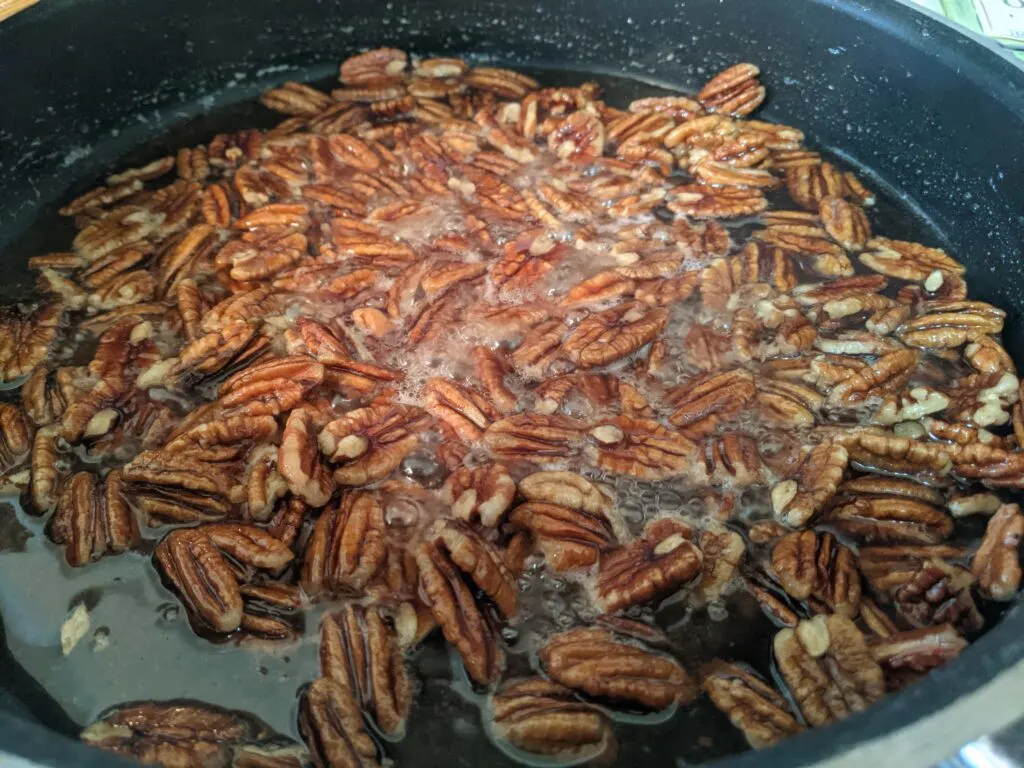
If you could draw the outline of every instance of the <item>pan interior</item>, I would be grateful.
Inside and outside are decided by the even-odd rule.
[[[131,700],[189,698],[254,713],[279,732],[298,739],[295,717],[298,689],[317,675],[316,615],[307,615],[305,635],[297,646],[280,649],[214,645],[194,635],[174,595],[163,587],[143,552],[104,559],[84,569],[67,568],[59,550],[47,540],[42,520],[25,515],[15,497],[0,502],[0,608],[4,627],[0,685],[13,708],[70,737],[107,707]],[[418,690],[405,739],[386,747],[398,765],[518,765],[517,761],[500,753],[488,737],[479,712],[483,701],[436,635],[411,658]],[[744,739],[703,697],[679,711],[653,716],[619,715],[617,765],[701,763],[746,749]],[[680,648],[680,657],[691,672],[716,656],[746,662],[766,676],[772,675],[769,638],[776,630],[749,595],[735,593],[721,612],[689,611],[682,603],[667,601],[656,617]],[[274,125],[280,118],[253,101],[207,106],[199,116],[169,127],[126,156],[120,166],[132,167],[210,138],[214,133]],[[529,674],[529,635],[573,620],[571,594],[563,582],[539,574],[525,578],[524,603],[533,614],[510,640],[509,676]],[[5,252],[6,268],[0,304],[32,299],[32,276],[24,266],[29,256],[64,248],[74,235],[71,225],[49,208]],[[855,168],[879,195],[870,215],[875,229],[891,237],[944,247],[948,240],[908,201],[864,168]],[[570,85],[592,78],[602,86],[606,102],[623,107],[632,99],[673,93],[669,89],[626,78],[561,70],[525,70],[546,85]],[[61,624],[79,602],[89,609],[91,628],[69,655],[62,656],[59,642]],[[76,178],[68,197],[101,181]],[[646,503],[661,506],[682,502],[653,495]],[[0,398],[14,400],[18,392],[8,389]],[[765,498],[749,498],[744,503],[765,504]]]

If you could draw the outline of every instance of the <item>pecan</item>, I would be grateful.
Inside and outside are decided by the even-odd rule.
[[[698,575],[703,559],[700,550],[691,542],[692,529],[684,523],[665,518],[648,525],[640,539],[612,550],[601,556],[596,587],[596,599],[601,608],[607,613],[664,598]]]
[[[22,386],[22,403],[25,413],[36,426],[44,426],[59,420],[70,402],[79,396],[79,385],[85,377],[85,373],[82,369],[70,367],[62,367],[52,370],[44,366],[37,366]]]
[[[555,414],[526,413],[508,417],[493,423],[483,435],[483,443],[495,457],[504,461],[523,461],[540,462],[548,460],[566,459],[578,453],[585,437],[585,422]]]
[[[941,505],[943,500],[927,487],[907,481],[863,478],[844,485],[839,491],[859,490],[858,496],[840,502],[823,518],[829,525],[855,539],[864,542],[922,544],[937,544],[949,537],[953,530],[953,518],[941,508],[933,505],[936,501]]]
[[[863,209],[838,197],[823,197],[820,202],[818,210],[823,226],[832,238],[846,249],[852,251],[857,251],[864,247],[871,235],[870,225]]]
[[[316,768],[379,768],[381,764],[378,746],[365,729],[359,705],[352,690],[336,680],[321,676],[313,681],[302,693],[299,710],[299,729],[310,751],[310,756]]]
[[[340,500],[322,512],[307,545],[302,568],[301,581],[304,591],[311,596],[343,590],[360,592],[383,567],[386,555],[385,528],[383,509],[373,492],[351,491],[343,494]]]
[[[283,431],[277,461],[280,474],[287,484],[289,490],[297,497],[314,507],[323,506],[328,502],[334,490],[334,484],[328,470],[321,464],[316,435],[316,423],[314,413],[309,408],[299,408],[290,413]]]
[[[506,567],[499,552],[465,524],[458,521],[438,521],[425,532],[425,539],[439,552],[469,577],[478,590],[491,601],[505,618],[512,618],[518,612],[518,592],[514,580]]]
[[[975,342],[988,335],[1001,333],[1006,313],[983,302],[935,300],[923,303],[920,308],[922,314],[904,323],[896,333],[907,345],[932,350],[955,349],[967,343]]]
[[[766,90],[757,79],[760,72],[757,66],[747,63],[740,63],[732,66],[713,77],[699,92],[697,97],[707,111],[743,116],[755,111],[765,98]]]
[[[583,111],[577,111],[564,118],[548,135],[548,148],[558,159],[581,163],[587,163],[603,154],[606,139],[604,124],[595,116]]]
[[[49,355],[51,349],[57,338],[64,315],[64,309],[60,304],[52,303],[43,306],[30,315],[26,316],[8,309],[4,317],[0,319],[0,381],[9,382],[26,375]]]
[[[474,369],[477,377],[494,407],[502,414],[509,414],[518,408],[518,397],[506,386],[506,377],[510,371],[506,358],[497,351],[484,346],[476,346],[473,350]]]
[[[281,571],[293,558],[292,552],[278,540],[261,529],[241,524],[212,524],[193,529],[179,529],[171,532],[157,546],[155,558],[168,582],[181,597],[193,618],[214,632],[228,634],[242,626],[244,607],[235,572],[223,553],[244,564],[274,572]]]
[[[818,211],[821,201],[829,197],[846,197],[847,187],[843,174],[830,163],[824,162],[815,164],[803,164],[785,168],[787,184],[790,197],[801,207],[807,210]]]
[[[983,626],[983,620],[971,595],[970,588],[974,580],[970,572],[949,562],[964,555],[962,550],[944,545],[921,547],[903,545],[890,547],[864,547],[859,550],[859,567],[867,582],[881,602],[892,604],[900,614],[914,626],[923,627],[947,622],[952,623],[965,632],[975,632]]]
[[[58,434],[58,426],[52,425],[38,429],[33,439],[30,454],[31,477],[30,486],[30,495],[34,511],[40,514],[52,510],[57,502],[64,471],[57,444]]]
[[[484,432],[500,415],[491,403],[481,394],[446,378],[434,377],[426,381],[423,386],[425,394],[425,407],[434,416],[447,423],[461,439],[469,441],[478,440]]]
[[[304,116],[316,115],[331,104],[331,99],[327,94],[300,83],[290,81],[285,83],[280,87],[266,91],[260,97],[260,102],[269,109],[289,115]]]
[[[569,689],[539,678],[508,681],[490,700],[491,729],[496,737],[526,752],[568,762],[588,762],[604,755],[614,755],[615,743],[610,722],[597,707],[577,700]]]
[[[65,557],[69,565],[75,567],[82,566],[107,553],[116,554],[125,551],[137,543],[139,536],[138,525],[126,499],[121,472],[116,470],[109,473],[103,481],[97,482],[95,476],[86,472],[76,473],[64,487],[48,529],[52,541],[65,546]]]
[[[771,493],[772,507],[778,520],[791,527],[801,527],[820,513],[835,493],[847,468],[848,454],[845,447],[829,442],[825,442],[806,452],[794,478],[783,481],[774,486]]]
[[[1020,543],[1024,533],[1024,518],[1016,504],[1004,504],[989,520],[983,540],[973,558],[972,573],[977,582],[980,593],[990,599],[1006,601],[1013,599],[1019,588],[1021,580],[1021,568],[1019,560]]]
[[[157,701],[118,706],[103,713],[100,718],[82,731],[80,738],[89,745],[120,754],[146,764],[185,766],[200,765],[212,768],[243,768],[246,764],[240,758],[241,750],[270,753],[289,750],[284,741],[259,720],[248,714],[188,700],[175,700],[164,702]],[[282,767],[298,763],[281,763]]]
[[[853,274],[853,266],[843,249],[831,239],[826,230],[813,225],[791,224],[778,224],[757,232],[754,238],[763,243],[775,246],[798,259],[807,260],[809,266],[816,274],[828,277],[845,277]]]
[[[734,726],[742,731],[748,742],[753,748],[763,748],[801,732],[803,728],[790,711],[786,701],[772,686],[744,667],[732,663],[716,660],[703,671],[702,686],[715,706],[727,715]]]
[[[174,453],[166,451],[144,451],[123,468],[123,476],[129,497],[146,517],[147,522],[152,525],[165,521],[182,522],[208,521],[224,517],[232,510],[231,496],[232,480],[225,467],[190,452]]]
[[[870,651],[877,662],[887,671],[912,670],[916,672],[926,672],[943,665],[956,658],[968,644],[950,624],[943,624],[937,626],[899,632],[870,643]]]
[[[596,563],[601,552],[614,548],[625,532],[621,521],[613,511],[609,492],[579,475],[568,472],[537,472],[521,480],[519,491],[528,501],[513,510],[510,519],[514,524],[530,531],[536,539],[549,565],[557,571],[586,567]]]
[[[669,430],[653,420],[620,416],[591,428],[590,433],[593,443],[586,448],[586,455],[596,466],[613,473],[654,481],[687,474],[693,467],[698,455],[698,447],[683,435]]]
[[[574,630],[553,636],[539,653],[540,660],[549,677],[555,682],[595,698],[638,705],[646,709],[661,710],[677,703],[687,703],[695,697],[696,691],[686,672],[676,660],[630,643],[605,630],[596,628]]]
[[[553,413],[560,411],[576,417],[591,417],[603,411],[619,412],[635,416],[651,416],[652,412],[648,402],[636,387],[611,374],[578,373],[549,378],[535,389],[536,400],[535,409],[542,413]]]
[[[731,581],[744,557],[746,549],[743,538],[740,534],[718,523],[710,523],[706,529],[699,534],[697,542],[703,556],[701,579],[697,586],[697,592],[703,601],[718,599]]]
[[[713,433],[721,422],[734,416],[754,398],[755,392],[754,376],[741,368],[718,373],[706,374],[670,390],[666,395],[665,402],[674,409],[668,419],[688,438],[695,439]]]
[[[523,74],[506,69],[485,67],[473,67],[465,77],[465,83],[475,89],[493,93],[503,99],[520,99],[540,86],[537,81]]]
[[[607,364],[629,356],[654,339],[664,327],[668,318],[668,311],[660,309],[650,310],[637,304],[628,304],[590,316],[583,321],[565,340],[563,346],[570,359],[584,367],[590,367]]]
[[[813,726],[822,726],[843,719],[851,714],[862,711],[879,699],[885,692],[883,673],[860,632],[849,618],[833,614],[800,622],[795,629],[783,629],[775,636],[773,647],[776,663],[782,676],[806,720]]]
[[[419,433],[427,427],[426,414],[419,408],[397,405],[375,405],[354,410],[326,425],[318,436],[320,449],[333,463],[342,463],[334,471],[334,480],[342,486],[361,485],[387,477],[401,462],[419,443]]]
[[[757,214],[767,208],[767,201],[761,191],[756,188],[738,187],[716,187],[699,184],[677,186],[671,192],[666,206],[673,212],[697,219],[723,219],[740,218]]]
[[[422,542],[416,550],[416,561],[419,571],[421,594],[448,642],[459,652],[470,679],[481,685],[489,685],[498,679],[504,666],[504,653],[488,618],[481,611],[460,570],[443,550],[431,542]]]
[[[905,349],[885,354],[874,363],[860,370],[834,386],[827,397],[827,404],[836,407],[855,405],[867,398],[900,388],[910,377],[918,365],[919,355],[914,350]]]
[[[891,277],[923,283],[935,272],[959,275],[966,271],[965,267],[938,248],[931,248],[915,243],[890,239],[882,237],[874,237],[866,243],[864,252],[859,257],[861,263],[876,272]]]
[[[505,466],[497,463],[492,463],[473,468],[460,467],[448,476],[440,492],[442,501],[450,506],[452,514],[457,518],[467,522],[479,519],[482,525],[493,528],[497,526],[512,502],[516,492],[516,485]]]
[[[788,595],[798,600],[805,600],[812,597],[828,606],[833,612],[853,618],[858,614],[861,592],[861,584],[854,554],[849,548],[837,542],[832,534],[806,530],[786,534],[775,543],[771,556],[771,566],[780,584]]]
[[[389,626],[378,608],[348,604],[340,612],[323,617],[320,633],[320,658],[321,674],[340,683],[355,695],[364,711],[370,712],[377,727],[389,737],[402,736],[411,703],[411,686],[404,660],[398,647],[394,629]]]
[[[0,473],[8,473],[20,466],[27,458],[32,447],[34,430],[19,407],[8,404],[0,404]]]

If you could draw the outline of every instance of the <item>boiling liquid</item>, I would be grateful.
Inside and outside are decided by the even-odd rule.
[[[317,676],[317,612],[306,614],[304,635],[291,646],[214,644],[195,635],[177,598],[163,586],[145,554],[135,553],[105,558],[83,569],[67,568],[60,550],[45,538],[42,520],[26,515],[15,498],[0,502],[0,612],[4,621],[6,652],[0,663],[0,681],[11,708],[71,737],[108,707],[132,700],[187,698],[251,712],[281,733],[298,739],[295,714],[300,687]],[[384,746],[398,765],[446,766],[513,765],[517,762],[494,748],[482,720],[483,697],[470,686],[458,660],[436,632],[409,659],[417,691],[404,740]],[[695,610],[679,597],[667,600],[658,610],[635,609],[636,618],[653,620],[666,631],[690,673],[715,657],[744,662],[770,676],[770,638],[776,629],[747,593],[734,590],[718,602]],[[746,749],[744,738],[703,696],[692,705],[665,713],[646,715],[609,712],[617,720],[618,764],[627,766],[698,763]],[[585,598],[585,584],[534,567],[521,577],[522,617],[508,634],[508,677],[530,674],[535,651],[552,633],[594,619],[594,610]],[[671,514],[701,525],[709,512],[691,490],[675,483],[647,484],[624,478],[598,477],[616,488],[620,512],[633,533],[656,516]],[[126,158],[126,168],[226,130],[272,126],[278,118],[248,103],[211,111]],[[923,221],[872,180],[880,201],[869,213],[876,230],[894,237],[941,245]],[[23,263],[29,256],[65,247],[74,234],[69,224],[49,214],[5,255],[12,265]],[[472,366],[450,350],[467,350],[478,338],[464,330],[443,356],[432,353],[401,360],[415,381],[438,375],[463,376]],[[620,78],[598,77],[609,103],[622,105],[634,98],[667,93],[661,89]],[[91,627],[66,657],[60,650],[61,625],[79,602],[87,606]],[[738,517],[748,523],[771,515],[766,494],[750,491],[741,494]],[[15,269],[4,282],[7,302],[31,296],[28,272]],[[574,85],[586,78],[578,73],[535,72],[546,85]],[[416,456],[411,474],[430,476],[431,451]],[[693,376],[694,367],[676,360],[665,378]],[[745,241],[750,223],[732,224],[734,241]],[[558,281],[572,282],[584,275],[561,270]],[[414,389],[403,388],[405,399],[415,402]],[[18,392],[8,389],[0,397],[15,400]],[[590,275],[603,265],[587,265]]]

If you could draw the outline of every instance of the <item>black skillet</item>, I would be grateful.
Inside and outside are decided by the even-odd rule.
[[[262,89],[287,79],[312,80],[331,75],[338,60],[361,48],[389,44],[421,54],[464,55],[539,71],[548,82],[584,79],[569,72],[604,76],[609,101],[625,101],[664,86],[692,90],[720,67],[739,61],[757,62],[770,94],[765,116],[805,129],[810,144],[839,153],[890,198],[877,229],[943,246],[968,266],[973,295],[1009,310],[1005,342],[1017,360],[1024,360],[1024,268],[1024,70],[1008,56],[894,0],[568,0],[541,3],[528,0],[218,0],[47,0],[0,25],[0,292],[5,302],[30,295],[27,256],[60,248],[71,236],[55,215],[56,204],[94,185],[106,170],[204,140],[217,130],[270,123],[272,117],[250,102]],[[872,762],[917,764],[1024,712],[1022,697],[999,700],[1000,692],[1021,690],[1024,616],[1016,605],[956,662],[865,713],[834,727],[801,736],[766,752],[725,758],[721,765],[802,765],[873,748]],[[6,652],[0,655],[0,751],[43,765],[85,767],[126,763],[67,739],[76,726]],[[453,741],[447,724],[432,724],[429,705],[416,727],[430,734],[401,752],[400,765],[500,765],[504,759],[478,740]],[[621,765],[678,766],[700,755],[679,747],[680,723],[653,729],[633,728],[625,739]],[[878,740],[915,723],[902,739],[880,748]],[[729,727],[720,719],[709,725],[724,734]]]

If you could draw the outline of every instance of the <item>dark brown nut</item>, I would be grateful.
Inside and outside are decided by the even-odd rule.
[[[429,421],[425,412],[418,408],[399,405],[375,405],[351,411],[344,416],[327,424],[319,434],[320,451],[332,462],[342,464],[334,470],[334,480],[342,486],[363,485],[383,478],[390,474],[419,443],[421,432],[427,430]]]
[[[592,315],[579,324],[575,330],[565,339],[563,346],[570,359],[583,367],[591,367],[608,364],[629,356],[654,339],[663,329],[668,319],[668,312],[662,309],[652,310],[641,304],[627,304],[620,307]]]
[[[243,584],[238,587],[243,601],[243,615],[240,629],[244,634],[241,638],[241,642],[246,643],[254,639],[258,641],[293,641],[301,637],[303,622],[300,612],[302,605],[300,589],[296,585],[271,582],[252,584]]]
[[[801,621],[795,629],[783,629],[775,636],[773,647],[776,664],[807,722],[817,727],[836,722],[865,709],[883,696],[885,691],[883,672],[868,647],[863,636],[852,621],[844,616],[832,615]]]
[[[609,613],[661,599],[676,591],[700,573],[702,558],[701,552],[691,540],[693,532],[689,526],[679,521],[664,519],[648,525],[639,539],[629,544],[623,545],[603,555],[600,559],[596,588],[596,601],[605,613]]]
[[[864,252],[859,257],[861,263],[874,271],[887,276],[915,282],[925,283],[934,272],[956,275],[960,275],[967,271],[965,267],[940,249],[927,247],[916,243],[894,240],[882,237],[874,237],[866,243]]]
[[[483,346],[476,346],[473,350],[474,369],[477,377],[494,407],[502,414],[507,414],[516,410],[518,406],[518,397],[506,386],[506,377],[510,371],[510,367],[506,358],[496,350]]]
[[[451,520],[437,520],[424,534],[424,538],[439,552],[464,573],[480,592],[494,604],[500,614],[506,619],[514,617],[518,611],[518,590],[514,579],[499,552],[466,524]]]
[[[484,395],[448,379],[433,376],[423,384],[425,409],[433,415],[448,424],[461,439],[468,441],[477,441],[491,424],[501,416]]]
[[[165,578],[182,599],[191,617],[213,632],[227,634],[237,630],[243,622],[244,607],[235,572],[221,551],[246,565],[275,572],[279,571],[293,559],[293,553],[279,541],[261,529],[241,524],[214,524],[192,529],[177,529],[166,536],[157,547],[155,557]]]
[[[323,381],[325,373],[324,366],[300,356],[260,361],[225,380],[218,389],[221,405],[227,409],[258,402],[266,404],[264,411],[276,415],[296,407],[302,402],[303,396]]]
[[[311,759],[316,768],[380,768],[380,750],[365,728],[361,711],[353,691],[340,682],[326,677],[320,677],[313,681],[303,692],[300,702],[298,723],[300,732],[309,749]]]
[[[273,414],[241,412],[236,414],[219,417],[213,413],[210,421],[200,421],[194,424],[184,423],[171,433],[171,438],[164,449],[165,453],[187,453],[194,450],[205,450],[218,448],[245,447],[271,442],[277,437],[278,426]]]
[[[839,197],[825,197],[820,201],[818,210],[823,226],[833,239],[849,251],[857,251],[863,248],[871,236],[871,229],[866,215],[861,207],[854,205]]]
[[[804,728],[791,713],[786,701],[772,686],[747,669],[736,664],[716,660],[703,671],[702,686],[715,706],[729,717],[732,724],[742,732],[751,746],[758,749],[770,746],[788,737],[799,734]]]
[[[989,520],[983,540],[973,559],[972,574],[977,581],[979,592],[988,599],[1007,601],[1015,597],[1020,586],[1022,573],[1020,563],[1020,543],[1024,535],[1024,518],[1017,504],[1004,504]]]
[[[967,343],[975,342],[988,335],[1001,333],[1006,312],[983,302],[937,300],[923,303],[920,307],[920,315],[904,323],[897,332],[900,339],[910,346],[933,350],[955,349]]]
[[[282,436],[277,458],[277,468],[291,493],[313,507],[323,506],[330,500],[335,488],[334,481],[326,467],[321,463],[317,440],[317,419],[312,408],[298,408],[289,414]]]
[[[192,452],[176,453],[164,451],[144,451],[123,468],[123,475],[129,497],[145,516],[148,524],[157,525],[164,521],[179,522],[197,522],[213,520],[227,516],[233,506],[231,502],[232,479],[229,473],[232,466],[204,460]]]
[[[236,750],[248,748],[255,751],[285,750],[285,741],[252,715],[197,702],[176,700],[165,702],[149,702],[119,706],[103,713],[100,718],[82,731],[80,738],[89,745],[129,757],[141,763],[180,766],[203,766],[207,768],[243,768],[247,764],[238,762]],[[281,767],[298,764],[281,763]]]
[[[49,525],[49,534],[53,541],[65,546],[65,557],[69,565],[76,567],[83,566],[102,555],[121,553],[132,547],[138,540],[139,534],[137,522],[127,503],[120,471],[114,470],[102,481],[97,481],[96,476],[87,472],[76,473],[66,484]]]
[[[41,428],[37,431],[33,440],[30,455],[31,476],[30,485],[30,495],[34,511],[39,514],[52,510],[57,502],[65,466],[57,446],[58,428],[55,424]]]
[[[699,453],[697,446],[682,435],[666,428],[656,421],[620,416],[591,428],[589,433],[593,442],[586,447],[585,454],[596,466],[613,473],[652,481],[656,481],[687,474],[694,469]]]
[[[579,454],[586,434],[586,422],[556,414],[523,413],[511,416],[493,423],[484,433],[483,442],[495,458],[505,461],[540,462],[564,460]]]
[[[901,545],[889,547],[862,547],[859,552],[859,567],[866,581],[880,602],[893,605],[900,615],[917,628],[952,622],[961,632],[968,633],[979,630],[985,622],[974,602],[970,588],[974,581],[970,572],[952,563],[967,554],[961,549],[944,545],[916,546]]]
[[[360,491],[351,491],[343,494],[340,500],[322,512],[307,545],[301,575],[301,584],[307,595],[314,596],[346,590],[359,593],[382,568],[386,557],[385,524],[382,506],[374,493]]]
[[[721,423],[736,415],[753,400],[756,391],[754,377],[750,372],[742,369],[706,374],[669,390],[664,399],[665,403],[674,409],[669,416],[670,423],[677,427],[687,438],[696,439],[713,433]]]
[[[0,381],[9,382],[31,373],[32,369],[46,359],[57,338],[65,311],[60,304],[52,303],[43,306],[30,315],[26,316],[8,309],[0,320]]]
[[[677,186],[670,191],[666,206],[673,212],[696,219],[727,219],[740,218],[757,214],[765,210],[768,204],[764,195],[758,188],[738,187],[717,187],[699,184]]]
[[[853,552],[847,547],[839,543],[832,534],[807,530],[787,534],[778,540],[772,549],[771,562],[772,571],[787,594],[797,600],[807,600],[811,597],[823,603],[834,613],[853,618],[858,615],[861,595],[861,579]]]
[[[8,404],[0,404],[0,474],[7,474],[24,463],[28,456],[32,447],[34,430],[19,407]]]
[[[79,396],[78,382],[86,377],[86,371],[80,368],[62,367],[52,370],[45,366],[40,366],[35,369],[22,386],[22,403],[25,413],[36,426],[44,426],[58,421],[69,403]]]
[[[421,542],[416,551],[416,561],[419,571],[421,595],[447,640],[459,653],[470,679],[480,685],[490,685],[500,677],[504,666],[505,656],[496,633],[489,620],[481,611],[461,572],[448,555],[431,542]]]
[[[869,647],[873,657],[886,670],[897,670],[908,669],[918,672],[925,672],[943,665],[956,658],[962,650],[967,647],[967,642],[950,623],[936,626],[895,633],[871,643]]]
[[[899,492],[901,489],[897,480],[894,488],[896,492],[889,495],[864,495],[836,505],[823,519],[832,527],[858,541],[869,543],[937,544],[948,538],[952,534],[954,523],[953,518],[941,508]],[[888,490],[881,486],[877,491],[884,493]]]
[[[705,438],[698,443],[695,464],[691,469],[691,477],[697,482],[704,484],[744,487],[761,483],[765,478],[764,467],[755,439],[749,436],[735,433],[724,434]]]
[[[602,628],[572,630],[554,635],[539,653],[539,659],[549,677],[555,682],[598,699],[635,705],[652,710],[662,710],[678,703],[689,703],[697,695],[696,687],[680,664],[669,656],[653,652],[614,635]]]
[[[456,518],[469,523],[478,519],[483,526],[492,528],[498,525],[514,499],[516,491],[516,485],[504,464],[490,463],[472,468],[461,466],[449,475],[440,491],[441,500],[450,506],[451,512]]]
[[[320,666],[322,676],[338,681],[355,694],[363,710],[370,714],[378,728],[390,738],[403,735],[411,703],[412,690],[404,659],[398,646],[394,630],[386,621],[377,607],[363,607],[349,603],[340,612],[324,616],[320,632]]]
[[[846,470],[849,456],[845,447],[826,441],[807,452],[793,478],[780,482],[772,488],[771,496],[772,504],[777,520],[790,527],[801,527],[818,515],[835,494]]]
[[[527,753],[544,756],[562,762],[576,764],[614,755],[615,743],[611,724],[599,708],[576,699],[570,690],[537,677],[508,682],[490,698],[491,729],[496,737]]]
[[[826,399],[810,386],[797,382],[778,379],[760,379],[757,383],[756,401],[759,415],[766,421],[780,427],[789,428],[811,427],[815,424]]]

